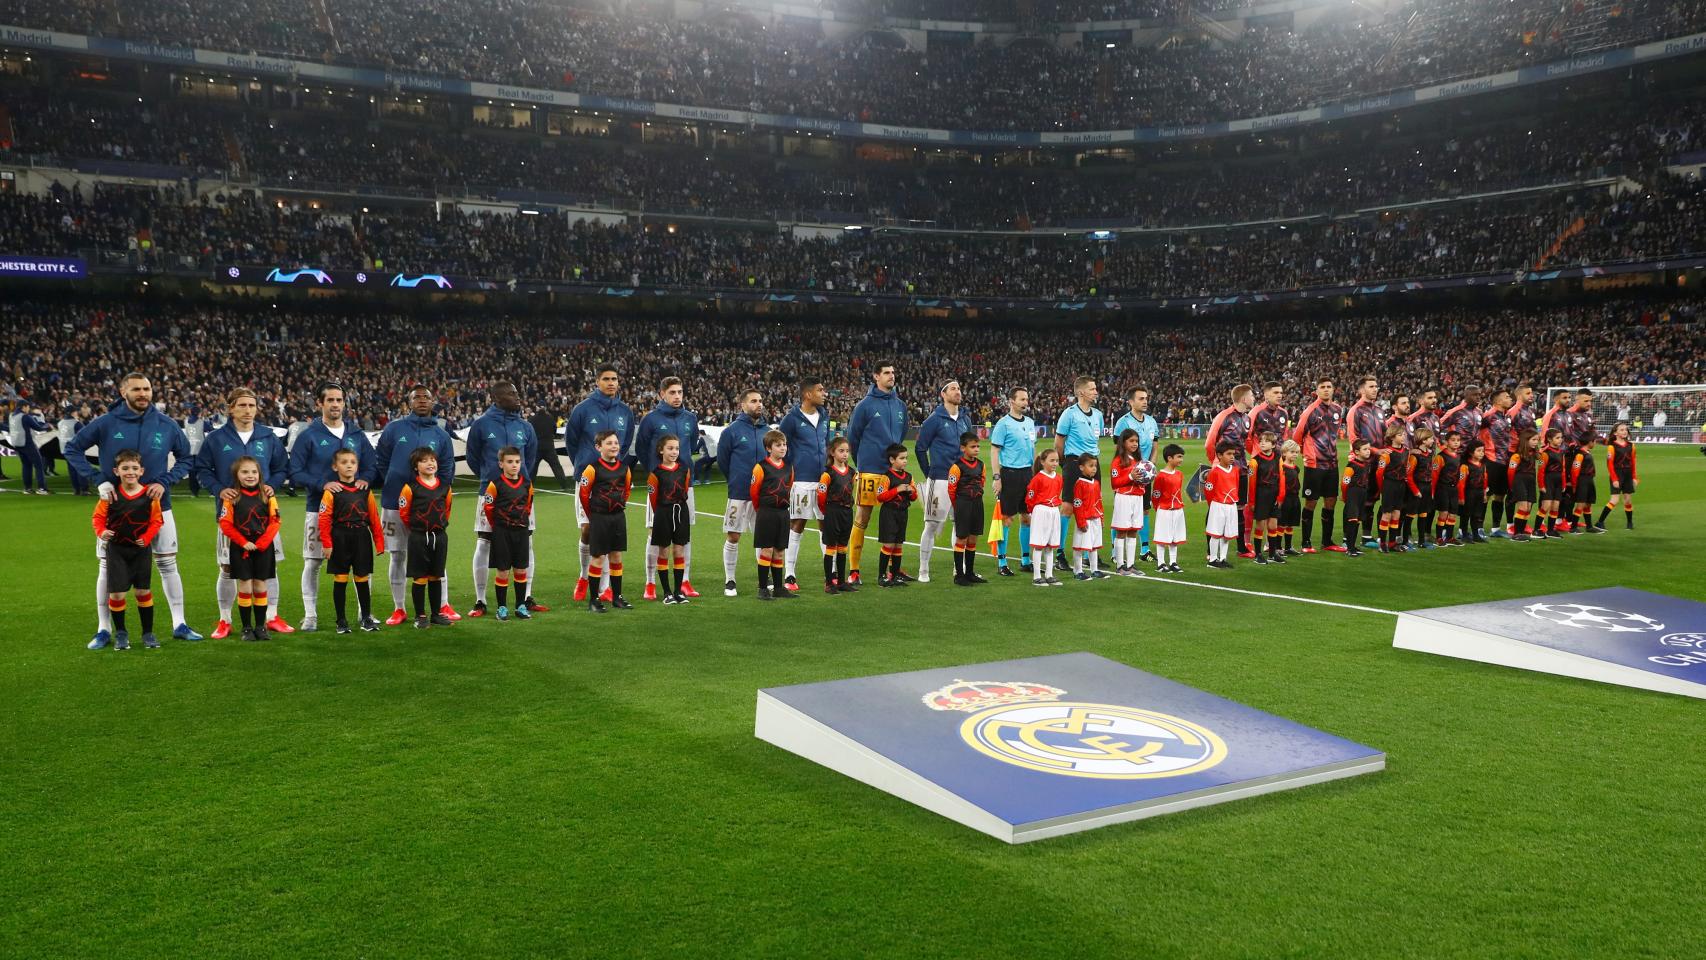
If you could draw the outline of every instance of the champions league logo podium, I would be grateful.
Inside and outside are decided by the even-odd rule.
[[[1386,763],[1381,752],[1094,655],[1077,653],[759,690],[755,731],[756,737],[1011,844],[1045,838],[1380,770]]]
[[[1620,587],[1419,610],[1399,614],[1393,647],[1692,697],[1706,698],[1706,604]]]

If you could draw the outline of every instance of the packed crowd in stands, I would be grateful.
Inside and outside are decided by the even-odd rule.
[[[784,219],[849,217],[876,223],[913,222],[963,229],[1009,229],[1058,225],[1166,227],[1336,214],[1387,204],[1625,175],[1641,181],[1673,158],[1706,146],[1706,101],[1697,96],[1548,116],[1530,125],[1505,124],[1441,137],[1384,137],[1371,127],[1345,131],[1341,145],[1317,155],[1255,158],[1234,164],[1188,164],[1172,169],[952,168],[931,170],[874,161],[842,165],[781,165],[769,160],[708,155],[690,147],[624,148],[528,134],[453,132],[434,125],[361,122],[299,112],[273,114],[217,109],[187,99],[153,102],[20,87],[0,91],[12,121],[12,152],[61,160],[120,159],[184,166],[208,176],[222,175],[233,161],[224,147],[227,132],[238,145],[241,171],[272,185],[378,186],[406,194],[492,196],[517,189],[536,196],[650,211]]]
[[[1297,32],[1281,27],[1253,26],[1231,43],[1182,41],[1161,46],[1060,46],[1033,36],[1002,48],[989,44],[911,50],[892,32],[877,30],[831,40],[818,22],[789,19],[767,23],[735,8],[690,22],[643,4],[608,12],[566,7],[553,0],[342,0],[322,6],[281,0],[120,0],[46,4],[38,0],[0,0],[0,21],[26,26],[134,37],[158,42],[260,51],[598,94],[813,117],[984,130],[1080,130],[1198,123],[1282,112],[1340,98],[1489,73],[1602,47],[1694,32],[1706,26],[1706,0],[1640,0],[1611,7],[1578,3],[1561,11],[1556,0],[1410,0],[1378,20],[1351,4]]]
[[[246,193],[190,199],[182,190],[98,189],[92,197],[61,188],[48,196],[0,195],[0,249],[47,255],[78,253],[136,259],[140,265],[208,270],[227,265],[256,264],[456,274],[496,280],[542,280],[650,287],[723,288],[962,297],[1183,297],[1457,275],[1513,275],[1532,269],[1633,260],[1673,259],[1706,253],[1706,235],[1699,228],[1706,183],[1655,178],[1641,191],[1618,194],[1602,186],[1494,201],[1468,201],[1329,220],[1097,241],[1078,235],[965,235],[884,231],[838,232],[831,239],[715,226],[600,225],[558,214],[531,216],[429,207],[363,213],[263,202]]]
[[[830,391],[830,417],[842,420],[868,386],[867,367],[885,359],[900,367],[899,391],[915,424],[934,407],[939,384],[960,379],[973,417],[984,421],[1000,415],[1002,398],[1014,385],[1031,388],[1038,422],[1052,422],[1070,399],[1073,375],[1095,376],[1107,408],[1119,411],[1124,391],[1139,383],[1152,391],[1151,412],[1168,424],[1204,424],[1222,407],[1230,383],[1278,380],[1297,394],[1325,375],[1345,386],[1367,372],[1381,379],[1385,399],[1439,385],[1448,398],[1465,384],[1706,383],[1706,325],[1697,300],[1622,301],[1507,308],[1454,306],[1341,316],[1211,315],[1197,318],[1104,321],[1072,328],[908,321],[670,317],[504,316],[279,310],[263,304],[162,308],[21,301],[0,304],[0,396],[20,396],[56,418],[64,409],[113,403],[115,377],[135,368],[151,375],[162,408],[177,419],[216,416],[226,390],[243,383],[258,391],[263,421],[281,426],[312,414],[313,384],[328,378],[344,383],[353,417],[372,430],[401,411],[409,383],[425,381],[438,392],[440,416],[463,426],[487,407],[489,384],[510,376],[522,381],[530,404],[563,414],[588,390],[598,365],[609,361],[622,369],[624,399],[638,411],[652,407],[657,381],[669,374],[686,380],[687,405],[709,423],[727,423],[744,388],[760,389],[771,417],[789,409],[800,376],[822,376]],[[192,333],[198,349],[176,349]]]

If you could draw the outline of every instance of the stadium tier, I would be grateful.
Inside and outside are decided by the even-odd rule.
[[[843,423],[866,388],[868,366],[882,357],[907,357],[900,393],[915,424],[934,408],[939,384],[960,380],[969,413],[980,423],[1000,417],[1008,390],[1029,387],[1038,422],[1051,423],[1071,399],[1052,371],[1066,368],[1096,379],[1108,409],[1123,410],[1125,391],[1139,384],[1150,390],[1152,414],[1164,424],[1205,424],[1223,407],[1226,388],[1237,381],[1285,383],[1296,409],[1322,376],[1336,380],[1345,396],[1363,374],[1376,375],[1388,400],[1441,386],[1443,410],[1463,385],[1697,384],[1706,382],[1706,334],[1695,298],[1519,308],[1451,307],[1330,319],[1206,317],[1188,323],[1101,323],[1065,334],[1057,327],[714,318],[491,316],[480,312],[378,313],[365,309],[281,310],[266,303],[177,308],[25,301],[0,306],[3,400],[21,398],[55,414],[85,405],[96,411],[114,402],[114,372],[146,368],[167,413],[185,421],[215,414],[232,383],[251,385],[259,394],[261,421],[281,426],[312,416],[314,384],[329,379],[346,384],[351,416],[374,430],[403,409],[405,384],[418,380],[436,385],[440,414],[463,427],[489,405],[488,384],[506,377],[520,380],[537,406],[563,414],[582,397],[599,364],[615,363],[624,375],[622,399],[640,412],[654,405],[656,385],[667,375],[684,379],[686,405],[706,423],[726,423],[736,415],[741,390],[757,388],[771,417],[786,413],[804,376],[825,379],[830,417]],[[1702,411],[1691,408],[1674,414],[1678,423],[1699,423]],[[193,333],[199,345],[193,352],[172,349]]]
[[[1706,97],[1691,89],[1632,103],[1620,97],[1558,107],[1527,121],[1491,119],[1449,130],[1356,128],[1308,149],[1223,159],[1157,156],[1144,162],[1072,165],[1072,156],[1044,157],[1026,165],[927,166],[879,161],[801,162],[670,144],[625,144],[584,137],[545,137],[478,126],[449,131],[446,123],[360,120],[309,109],[244,109],[187,98],[147,98],[39,85],[0,86],[11,132],[0,140],[0,154],[47,166],[104,163],[121,173],[131,164],[169,166],[183,174],[273,188],[426,197],[525,198],[677,214],[831,222],[924,224],[959,229],[1178,227],[1337,215],[1388,206],[1523,189],[1557,189],[1624,178],[1638,184],[1669,179],[1665,169],[1702,149]]]
[[[1333,100],[1491,73],[1615,46],[1692,33],[1706,23],[1706,4],[1691,0],[1561,6],[1552,0],[1415,0],[1383,12],[1355,4],[1338,4],[1205,25],[1189,6],[1167,11],[1166,29],[1009,34],[1004,44],[976,43],[970,31],[937,43],[915,28],[910,39],[883,24],[767,15],[733,6],[694,19],[675,18],[670,5],[622,4],[616,12],[537,0],[354,0],[320,5],[277,1],[123,0],[58,4],[8,0],[0,6],[0,23],[137,40],[165,45],[248,52],[668,103],[825,119],[992,131],[1070,131],[1190,124],[1278,114]]]

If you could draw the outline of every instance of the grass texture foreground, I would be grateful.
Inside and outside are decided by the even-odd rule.
[[[641,609],[594,617],[568,601],[576,560],[569,498],[539,494],[537,595],[555,608],[529,622],[466,619],[452,628],[333,634],[330,577],[322,582],[319,633],[140,648],[124,653],[85,651],[94,626],[91,499],[57,496],[0,495],[6,542],[0,598],[0,837],[7,906],[0,924],[5,957],[772,956],[864,957],[1699,956],[1705,910],[1695,889],[1706,857],[1706,703],[1391,649],[1391,614],[1301,602],[1306,597],[1390,611],[1616,585],[1705,600],[1706,461],[1693,446],[1642,448],[1636,531],[1614,514],[1608,535],[1367,557],[1305,556],[1279,568],[1204,569],[1201,504],[1192,506],[1181,580],[1273,594],[1268,596],[1122,578],[1035,591],[1025,579],[996,579],[973,590],[951,584],[951,549],[937,551],[934,584],[824,597],[815,532],[807,535],[799,566],[804,600],[759,604],[752,553],[743,548],[739,599],[721,597],[720,522],[703,514],[695,530],[694,583],[705,596],[686,608],[642,603],[641,510],[632,510],[627,594]],[[753,739],[756,688],[1084,649],[1386,751],[1386,772],[1013,848]],[[214,623],[213,504],[180,488],[175,501],[190,624],[206,634]],[[472,484],[464,481],[452,528],[450,594],[459,611],[471,606]],[[281,569],[286,619],[298,622],[302,499],[281,498],[288,558]],[[722,486],[698,490],[702,514],[721,510]],[[382,558],[374,582],[379,617],[389,611]]]

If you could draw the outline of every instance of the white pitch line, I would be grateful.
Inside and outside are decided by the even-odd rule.
[[[1221,591],[1274,599],[1281,599],[1397,617],[1398,611],[1327,600],[1185,580],[1170,580],[1157,576],[1147,575],[1137,579],[1143,582],[1162,583]],[[721,519],[722,513],[695,511],[698,516]],[[572,496],[575,494],[554,490],[539,490],[535,491],[557,495]],[[917,547],[922,546],[917,542],[907,540],[906,545]],[[821,532],[809,526],[806,532],[815,533]],[[643,506],[644,500],[628,502]]]
[[[1147,575],[1139,580],[1230,592],[1268,598],[1282,599],[1392,616],[1397,616],[1399,612],[1384,609],[1333,601],[1269,592],[1252,590],[1221,585],[1184,580],[1171,580],[1156,576]]]

